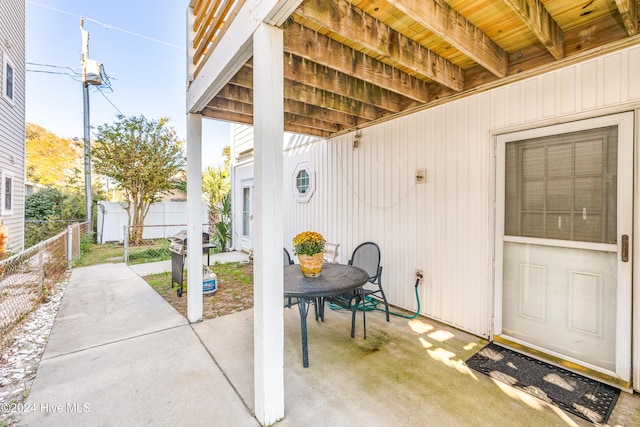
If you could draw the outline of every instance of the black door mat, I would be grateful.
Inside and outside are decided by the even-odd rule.
[[[467,366],[492,378],[528,393],[544,401],[554,404],[571,413],[592,422],[602,424],[606,423],[617,401],[620,390],[610,386],[558,367],[546,363],[491,343],[472,356],[466,361]]]

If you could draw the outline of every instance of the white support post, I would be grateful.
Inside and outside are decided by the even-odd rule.
[[[202,177],[201,173],[202,157],[202,115],[190,113],[187,116],[187,255],[186,259],[187,267],[187,317],[189,322],[193,323],[202,320],[203,309],[202,266],[202,204],[201,200],[202,194]]]
[[[255,184],[253,229],[254,265],[254,370],[255,416],[262,425],[271,425],[284,417],[284,340],[282,251],[283,245],[283,128],[284,124],[283,101],[283,32],[278,28],[262,23],[253,34],[254,128],[254,180]]]

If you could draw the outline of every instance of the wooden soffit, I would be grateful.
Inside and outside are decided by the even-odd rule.
[[[517,77],[543,71],[570,58],[607,45],[613,46],[626,39],[629,43],[638,43],[638,0],[589,0],[581,1],[531,0],[304,0],[282,25],[284,33],[284,85],[285,131],[327,137],[338,133],[363,127],[373,122],[482,88],[494,87]],[[202,113],[206,117],[248,124],[253,123],[252,60],[245,65],[209,103]],[[200,61],[206,61],[215,47],[215,34],[222,33],[235,14],[231,1],[200,0],[193,11],[204,15],[195,19],[193,30],[209,38],[208,43],[193,44]],[[217,26],[216,32],[207,27],[207,22]],[[197,70],[203,66],[193,58]],[[220,13],[228,13],[224,20]]]

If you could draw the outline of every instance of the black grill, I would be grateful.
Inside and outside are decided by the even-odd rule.
[[[181,297],[183,292],[184,268],[184,263],[187,253],[187,245],[188,241],[187,236],[187,231],[185,228],[170,238],[169,237],[170,243],[169,248],[172,253],[172,287],[173,289],[174,283],[178,285],[177,293],[178,297]],[[214,245],[210,244],[210,233],[202,232],[203,254],[207,253],[207,265],[209,265],[209,251]]]
[[[169,239],[171,243],[170,244],[169,248],[171,252],[176,253],[180,255],[185,255],[187,250],[188,241],[187,236],[187,230],[185,229],[177,233]],[[207,245],[209,247],[207,249],[211,247],[209,244],[210,240],[210,236],[209,233],[203,232],[202,235],[202,241],[203,245]]]

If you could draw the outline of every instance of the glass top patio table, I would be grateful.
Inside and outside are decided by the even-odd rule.
[[[368,280],[368,274],[362,269],[348,265],[336,264],[324,264],[322,272],[318,277],[312,278],[304,277],[298,264],[284,266],[284,298],[298,298],[300,302],[298,304],[301,320],[301,326],[303,361],[303,366],[308,368],[307,323],[306,325],[307,309],[309,302],[315,299],[336,296],[354,291],[362,287]]]

